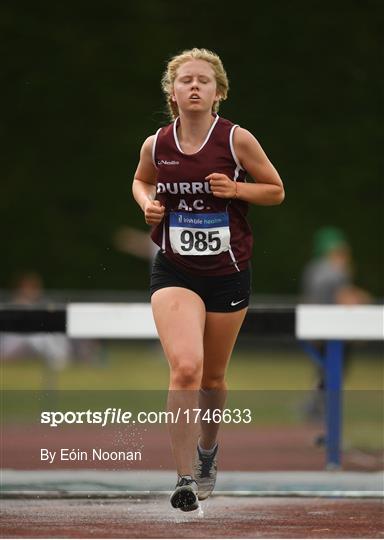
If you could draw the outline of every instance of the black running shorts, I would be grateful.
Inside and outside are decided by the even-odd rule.
[[[169,287],[182,287],[193,291],[201,297],[208,312],[234,312],[243,309],[249,305],[249,301],[251,289],[251,275],[250,266],[245,270],[221,276],[200,276],[185,272],[168,259],[160,250],[155,258],[152,270],[150,286],[150,291],[151,295],[158,290]]]

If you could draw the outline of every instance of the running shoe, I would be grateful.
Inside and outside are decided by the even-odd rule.
[[[198,447],[194,466],[194,474],[198,487],[198,500],[206,500],[211,494],[215,486],[217,473],[217,459],[216,459],[218,448],[217,442],[211,454],[203,454]]]
[[[196,482],[189,474],[184,476],[178,476],[178,480],[173,493],[171,496],[170,501],[172,506],[186,512],[195,510],[199,508],[198,496],[197,495],[198,487]]]

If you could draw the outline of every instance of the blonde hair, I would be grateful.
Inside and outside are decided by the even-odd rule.
[[[206,49],[193,48],[185,51],[171,58],[163,75],[161,81],[161,86],[166,98],[168,111],[171,119],[175,119],[179,114],[177,103],[172,100],[172,94],[173,86],[177,73],[178,68],[184,63],[191,60],[204,60],[210,64],[214,71],[218,92],[220,99],[213,104],[212,111],[217,112],[219,108],[219,103],[227,98],[229,87],[228,79],[220,57],[215,53]]]

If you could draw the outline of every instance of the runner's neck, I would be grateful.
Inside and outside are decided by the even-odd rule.
[[[192,154],[197,152],[202,146],[212,126],[215,121],[216,117],[210,113],[203,116],[195,114],[193,115],[186,115],[181,113],[177,125],[177,136],[180,147],[185,154]]]

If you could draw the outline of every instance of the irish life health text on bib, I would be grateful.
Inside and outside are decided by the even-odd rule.
[[[183,255],[214,255],[228,250],[230,246],[230,239],[229,218],[227,212],[202,214],[179,212],[171,212],[169,218],[169,233],[170,241],[173,252]]]

